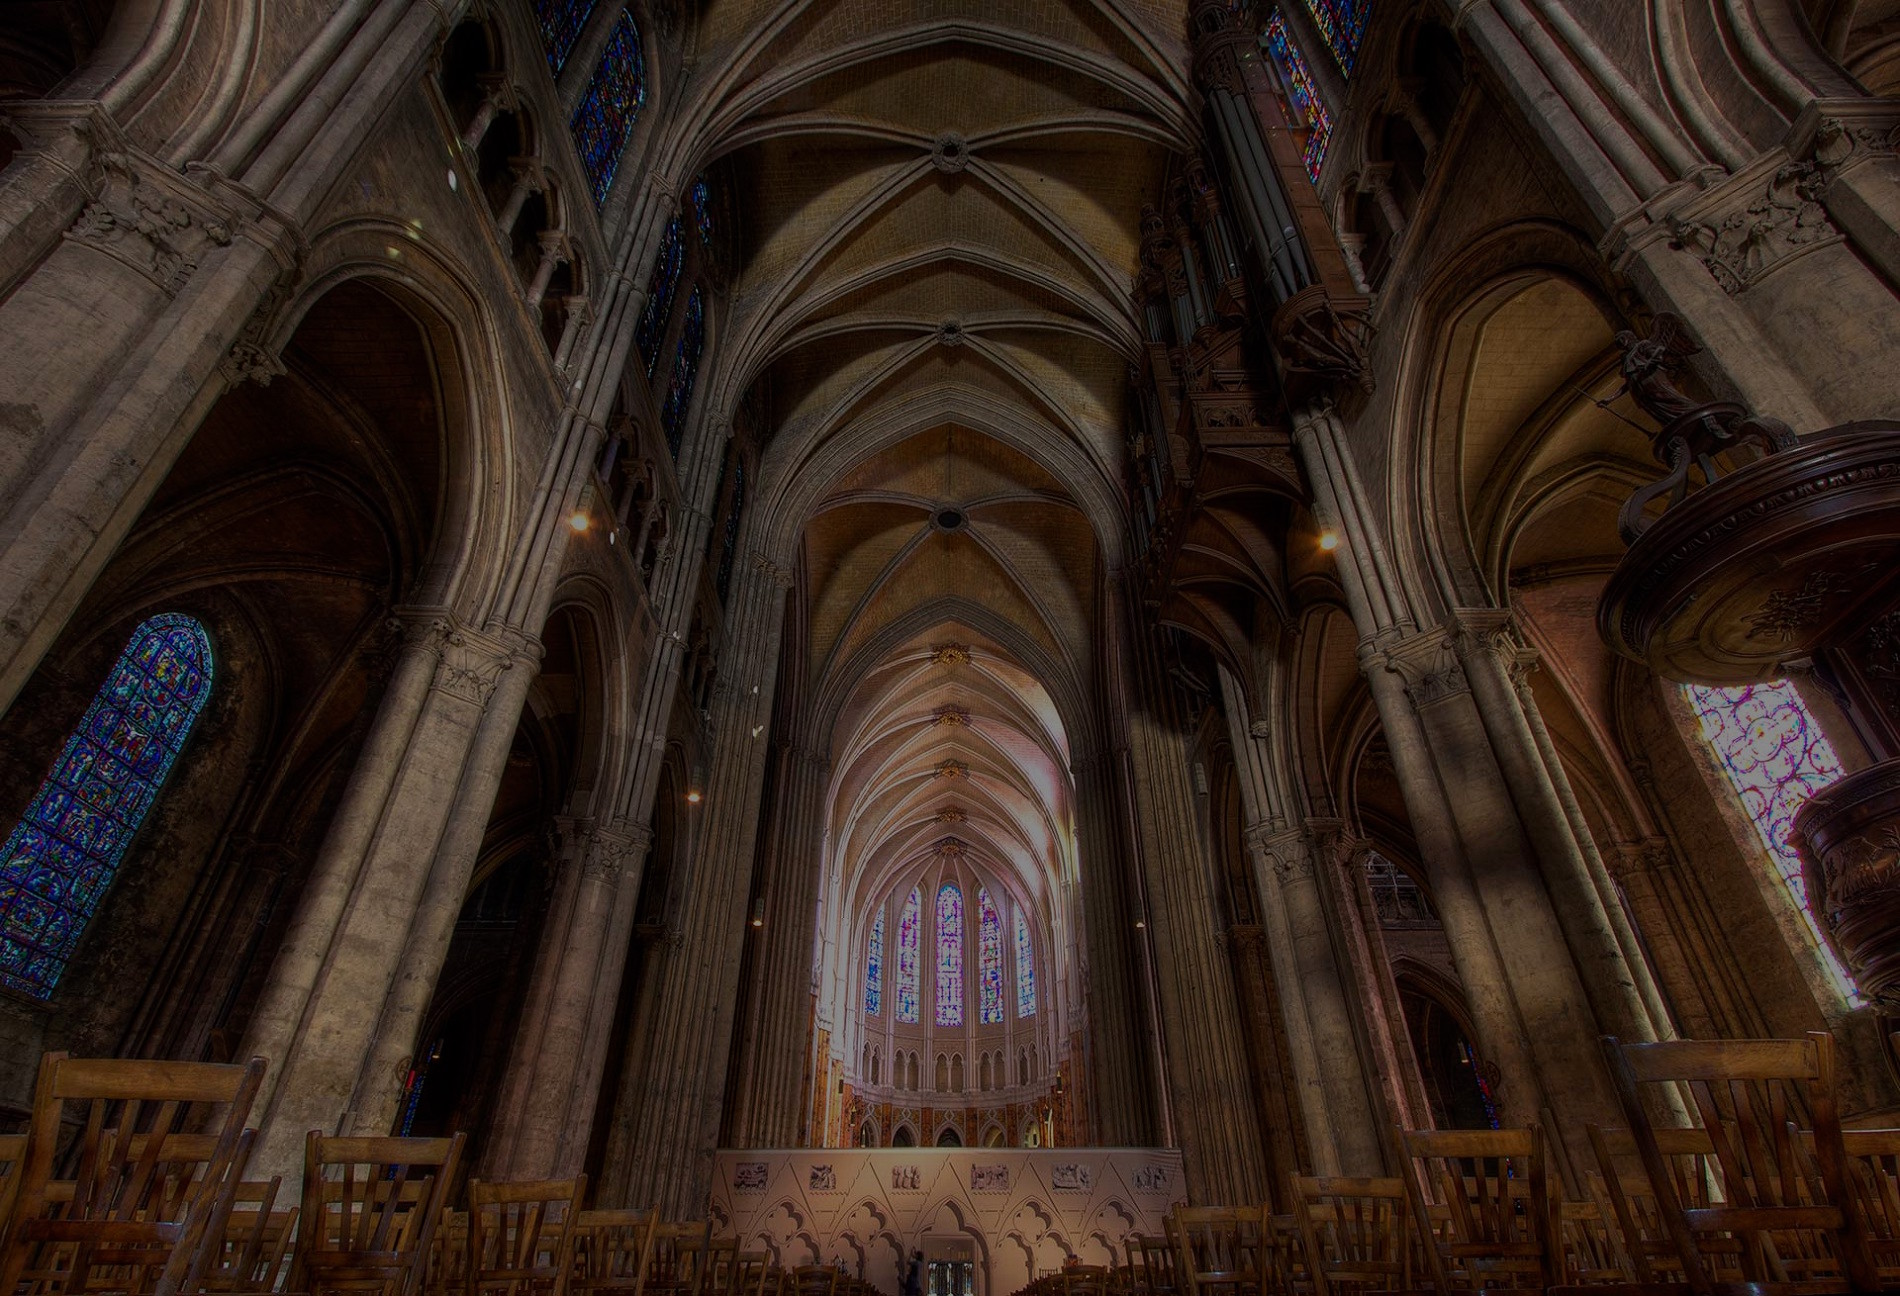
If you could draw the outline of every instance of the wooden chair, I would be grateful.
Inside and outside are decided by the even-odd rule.
[[[465,1296],[469,1264],[469,1217],[466,1211],[445,1208],[431,1239],[423,1287],[428,1296]]]
[[[766,1286],[772,1267],[769,1253],[764,1251],[739,1251],[736,1257],[735,1284],[733,1289],[737,1296],[766,1296]]]
[[[0,1135],[0,1230],[10,1220],[14,1203],[20,1186],[28,1139],[26,1134]]]
[[[1821,1032],[1802,1040],[1684,1041],[1624,1045],[1610,1037],[1604,1040],[1606,1056],[1665,1230],[1672,1239],[1689,1288],[1704,1293],[1726,1278],[1711,1263],[1711,1242],[1735,1244],[1741,1280],[1788,1291],[1876,1291],[1879,1279],[1852,1199],[1834,1090],[1832,1038]],[[1707,1201],[1685,1200],[1669,1167],[1643,1094],[1643,1086],[1679,1086],[1688,1093],[1711,1148],[1720,1184]],[[1811,1140],[1804,1140],[1798,1127],[1803,1113],[1811,1120]]]
[[[12,1224],[0,1249],[0,1291],[25,1296],[113,1291],[165,1295],[198,1289],[223,1234],[224,1220],[255,1134],[243,1128],[265,1070],[261,1058],[242,1066],[158,1061],[74,1059],[56,1051],[42,1058],[29,1134],[12,1179],[17,1181]],[[55,1181],[52,1170],[63,1130],[79,1130],[70,1179]]]
[[[1177,1285],[1175,1270],[1175,1250],[1166,1235],[1138,1234],[1131,1239],[1131,1251],[1139,1251],[1140,1281],[1146,1296],[1175,1296]]]
[[[565,1296],[571,1269],[572,1240],[567,1227],[578,1215],[587,1184],[585,1175],[572,1179],[494,1183],[471,1179],[468,1188],[468,1254],[465,1285],[467,1296]]]
[[[212,1252],[201,1286],[207,1292],[271,1292],[285,1279],[299,1212],[299,1207],[276,1205],[281,1189],[281,1177],[273,1177],[267,1181],[247,1181],[238,1183],[225,1216],[222,1235]]]
[[[303,1293],[377,1293],[381,1296],[413,1296],[422,1290],[426,1259],[462,1154],[465,1136],[461,1132],[447,1138],[329,1137],[313,1130],[307,1135],[304,1193],[291,1287]]]
[[[1570,1287],[1626,1286],[1633,1282],[1614,1225],[1614,1215],[1601,1190],[1600,1177],[1590,1173],[1588,1178],[1596,1181],[1588,1200],[1576,1201],[1566,1200],[1556,1203],[1554,1237],[1563,1283]]]
[[[657,1296],[700,1296],[706,1280],[710,1223],[662,1223],[655,1224],[648,1250],[642,1291]]]
[[[1633,1284],[1672,1284],[1687,1288],[1674,1236],[1665,1222],[1649,1173],[1641,1161],[1634,1136],[1629,1130],[1588,1125],[1586,1129],[1599,1169],[1588,1180],[1601,1193],[1615,1227],[1620,1261]],[[1709,1137],[1702,1129],[1661,1127],[1652,1132],[1677,1199],[1695,1209],[1712,1203],[1721,1178]],[[1732,1239],[1710,1236],[1698,1240],[1707,1262],[1726,1281],[1740,1280],[1739,1244]]]
[[[655,1211],[618,1209],[610,1210],[593,1209],[578,1212],[568,1231],[572,1238],[572,1268],[567,1296],[626,1296],[642,1292],[658,1217]]]
[[[1491,1130],[1399,1131],[1411,1173],[1404,1177],[1420,1237],[1428,1241],[1427,1255],[1437,1290],[1483,1290],[1540,1291],[1557,1281],[1541,1127]]]
[[[1258,1207],[1179,1207],[1166,1219],[1175,1254],[1175,1280],[1178,1291],[1188,1296],[1249,1296],[1260,1291],[1263,1280],[1262,1255],[1266,1245],[1267,1211]]]
[[[835,1296],[840,1272],[835,1267],[827,1265],[800,1265],[793,1269],[795,1296]]]
[[[739,1242],[736,1237],[710,1240],[707,1246],[706,1275],[703,1296],[740,1296]]]
[[[1295,1176],[1291,1180],[1295,1217],[1299,1227],[1306,1274],[1316,1296],[1344,1293],[1411,1291],[1418,1287],[1411,1210],[1403,1179]]]
[[[1900,1129],[1844,1130],[1842,1139],[1854,1207],[1882,1288],[1900,1289]]]

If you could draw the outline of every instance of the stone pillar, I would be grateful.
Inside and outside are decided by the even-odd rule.
[[[1264,1148],[1249,1081],[1231,970],[1221,941],[1217,903],[1211,887],[1207,844],[1197,829],[1200,814],[1189,778],[1187,754],[1165,675],[1147,633],[1130,615],[1121,632],[1133,639],[1126,680],[1127,781],[1138,835],[1138,852],[1148,900],[1147,929],[1153,941],[1165,1066],[1176,1137],[1184,1151],[1190,1198],[1210,1202],[1256,1202],[1266,1197]]]
[[[494,1177],[509,1179],[570,1177],[584,1168],[595,1087],[583,1084],[592,1027],[604,992],[610,1008],[619,977],[602,977],[624,892],[630,904],[652,839],[647,826],[580,820],[564,824],[564,855],[495,1121],[498,1140],[488,1159]]]
[[[409,636],[378,716],[319,855],[240,1052],[265,1056],[271,1065],[257,1109],[262,1133],[252,1165],[261,1172],[294,1175],[301,1165],[304,1131],[360,1129],[357,1102],[366,1102],[360,1118],[368,1122],[384,1085],[365,1072],[388,995],[417,935],[415,918],[426,905],[425,929],[450,902],[452,866],[436,875],[435,860],[449,830],[466,831],[451,815],[477,813],[478,789],[463,791],[473,753],[478,782],[497,726],[511,738],[525,684],[507,690],[491,724],[483,725],[502,676],[518,669],[531,673],[533,657],[523,636],[475,632],[439,609],[406,613]],[[493,787],[478,812],[485,821]],[[453,897],[449,926],[462,897]]]
[[[755,942],[752,984],[746,988],[751,1028],[740,1041],[739,1090],[735,1097],[731,1145],[742,1147],[795,1147],[804,1107],[802,1092],[805,1060],[810,1044],[811,971],[818,932],[814,919],[824,867],[824,815],[830,765],[823,752],[791,746],[782,753],[777,812],[765,862],[763,928],[752,928]]]
[[[1455,614],[1451,640],[1519,821],[1533,849],[1569,949],[1602,1030],[1628,1042],[1653,1041],[1657,1031],[1580,844],[1526,714],[1528,708],[1518,692],[1517,678],[1535,657],[1516,640],[1509,613],[1487,609],[1462,609]]]
[[[716,691],[713,721],[716,739],[699,828],[681,891],[685,898],[677,940],[657,970],[658,985],[643,1057],[631,1067],[619,1098],[601,1200],[659,1208],[670,1218],[693,1218],[703,1210],[721,1118],[737,989],[733,982],[748,927],[745,914],[767,745],[762,739],[769,718],[791,573],[757,553],[733,596],[725,659],[730,662]]]

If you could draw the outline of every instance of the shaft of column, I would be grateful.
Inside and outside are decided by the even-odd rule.
[[[1509,614],[1467,609],[1459,613],[1453,643],[1472,690],[1472,697],[1514,806],[1537,857],[1558,920],[1602,1031],[1630,1041],[1653,1041],[1656,1032],[1572,828],[1560,802],[1500,654],[1517,652],[1509,635]]]
[[[418,1034],[450,946],[475,867],[508,756],[540,655],[539,645],[523,638],[516,644],[481,717],[421,899],[401,948],[401,960],[384,1005],[374,1040],[361,1069],[344,1134],[377,1135],[389,1132],[401,1101]]]

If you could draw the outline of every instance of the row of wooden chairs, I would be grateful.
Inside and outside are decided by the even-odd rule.
[[[1574,1200],[1553,1189],[1544,1132],[1538,1127],[1477,1131],[1399,1131],[1406,1173],[1389,1178],[1295,1177],[1289,1184],[1292,1213],[1277,1216],[1268,1208],[1180,1207],[1167,1219],[1167,1236],[1128,1239],[1128,1263],[1100,1278],[1079,1268],[1076,1282],[1127,1296],[1250,1296],[1278,1293],[1622,1290],[1633,1293],[1900,1291],[1900,1130],[1842,1130],[1835,1095],[1832,1039],[1819,1032],[1802,1040],[1604,1044],[1627,1126],[1586,1128],[1594,1160]],[[1035,1296],[1077,1296],[1064,1273],[1031,1285]]]
[[[291,1205],[281,1180],[247,1181],[243,1174],[257,1132],[245,1125],[265,1071],[261,1059],[242,1065],[76,1059],[52,1052],[43,1059],[28,1133],[0,1137],[0,1292],[16,1296],[195,1296],[199,1293],[306,1293],[327,1296],[875,1296],[869,1286],[831,1266],[780,1270],[764,1252],[741,1252],[736,1240],[712,1238],[709,1225],[665,1223],[654,1212],[583,1209],[587,1179],[508,1183],[468,1182],[466,1210],[447,1210],[465,1138],[376,1138],[307,1136],[302,1201]]]

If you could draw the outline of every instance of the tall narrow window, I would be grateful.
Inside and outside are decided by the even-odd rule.
[[[701,289],[696,286],[688,300],[667,393],[661,411],[661,423],[670,452],[677,462],[684,435],[686,415],[689,409],[704,341],[704,303]]]
[[[623,9],[614,27],[602,59],[576,108],[569,127],[596,206],[602,206],[614,181],[621,156],[634,123],[644,103],[646,91],[644,59],[639,33],[630,11]]]
[[[684,247],[680,221],[676,218],[667,226],[649,278],[646,301],[636,328],[636,341],[650,379],[654,374],[665,338],[682,269]]]
[[[1022,911],[1019,907],[1015,913],[1014,937],[1017,986],[1017,1017],[1022,1018],[1034,1016],[1037,1008],[1035,972],[1030,928]]]
[[[707,244],[711,243],[715,228],[712,207],[712,194],[708,181],[702,176],[695,180],[689,191],[690,206],[701,240]]]
[[[551,72],[558,76],[565,65],[589,17],[596,6],[596,0],[534,0],[534,9],[539,31]]]
[[[986,888],[978,887],[979,922],[979,1020],[982,1025],[999,1024],[1004,1021],[1003,958],[1000,916]]]
[[[936,906],[936,998],[935,1021],[938,1026],[960,1026],[963,1022],[964,982],[964,917],[961,891],[954,884],[945,884],[938,891]]]
[[[921,896],[914,888],[906,902],[900,916],[898,932],[897,964],[897,1021],[904,1023],[916,1023],[919,1019],[920,969],[921,959]]]
[[[1362,42],[1371,0],[1305,0],[1305,4],[1326,45],[1344,73],[1350,76],[1354,70],[1357,54]]]
[[[874,918],[869,940],[865,979],[865,1011],[867,1015],[879,1015],[881,1011],[885,912],[881,907]]]
[[[1854,997],[1856,991],[1823,935],[1810,907],[1798,853],[1788,840],[1795,813],[1807,799],[1845,773],[1839,757],[1792,685],[1784,680],[1725,689],[1684,685],[1685,694],[1701,721],[1702,731],[1757,830],[1792,901],[1814,935],[1832,979],[1844,995]]]
[[[143,622],[133,635],[0,852],[0,984],[41,999],[48,999],[205,704],[212,685],[213,665],[210,641],[202,625],[190,616],[166,613]]]
[[[1263,32],[1262,41],[1280,75],[1286,90],[1291,111],[1298,120],[1293,124],[1306,128],[1308,134],[1303,153],[1303,160],[1311,178],[1317,183],[1330,140],[1332,123],[1304,55],[1291,37],[1283,14],[1276,9]]]
[[[725,603],[728,594],[736,556],[738,535],[745,499],[746,476],[744,458],[740,457],[734,467],[732,494],[724,527],[722,553],[716,576],[716,594],[721,603]]]

